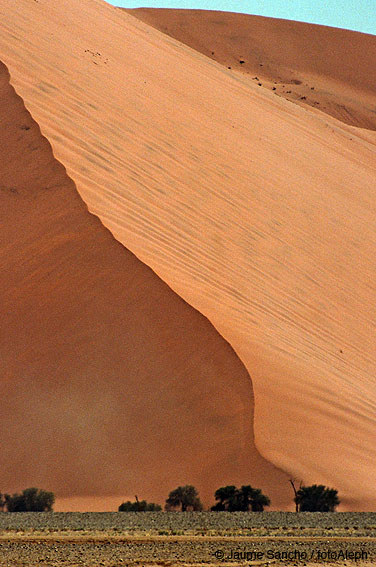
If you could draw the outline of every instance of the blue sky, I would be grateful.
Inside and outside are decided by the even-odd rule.
[[[129,8],[140,7],[191,8],[239,12],[308,22],[355,30],[376,35],[376,0],[318,0],[108,0],[112,4]]]

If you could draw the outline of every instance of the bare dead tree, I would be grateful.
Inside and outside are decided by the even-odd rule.
[[[296,508],[296,512],[299,512],[298,493],[298,491],[299,490],[302,488],[303,483],[304,482],[300,481],[298,490],[296,488],[295,484],[297,481],[297,479],[295,478],[290,478],[289,481],[293,489],[294,493],[294,500]]]

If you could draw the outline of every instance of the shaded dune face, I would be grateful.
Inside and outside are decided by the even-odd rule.
[[[0,145],[8,150],[0,152],[0,191],[1,398],[3,402],[0,417],[2,435],[0,463],[0,487],[10,492],[33,484],[55,491],[58,497],[65,497],[65,509],[69,509],[69,496],[109,496],[134,494],[163,503],[169,490],[182,483],[195,483],[207,504],[212,501],[214,490],[224,483],[250,483],[263,487],[279,505],[287,505],[284,474],[260,457],[253,443],[253,395],[250,377],[232,349],[205,318],[182,300],[147,267],[117,241],[86,208],[64,168],[54,157],[49,144],[11,86],[7,69],[0,64]],[[96,499],[98,510],[104,504]]]
[[[376,121],[374,91],[375,79],[374,62],[376,58],[376,37],[362,33],[291,21],[243,14],[197,10],[153,9],[141,8],[126,11],[134,16],[236,72],[240,72],[252,82],[286,99],[303,106],[309,106],[332,116],[350,125],[376,130]]]

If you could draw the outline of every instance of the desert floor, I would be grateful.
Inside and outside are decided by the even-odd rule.
[[[31,513],[17,514],[1,513],[0,518],[0,565],[99,566],[113,567],[122,565],[153,566],[196,566],[295,565],[373,565],[376,558],[376,513],[339,513],[335,514],[303,513],[204,513]],[[356,552],[361,559],[355,560]]]

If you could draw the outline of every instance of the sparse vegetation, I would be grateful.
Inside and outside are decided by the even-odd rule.
[[[338,506],[340,502],[337,490],[326,487],[323,485],[317,485],[315,484],[310,486],[301,486],[297,492],[294,500],[297,506],[297,511],[304,512],[334,512],[336,507]]]
[[[135,502],[128,501],[124,502],[119,506],[118,511],[123,512],[157,512],[162,510],[162,507],[158,504],[153,503],[149,503],[145,500],[138,501],[137,495]]]
[[[54,493],[32,487],[23,490],[21,494],[16,493],[12,495],[5,494],[4,499],[0,498],[1,502],[3,502],[2,509],[5,506],[8,512],[52,512],[55,499]]]
[[[264,510],[264,507],[270,505],[270,500],[267,496],[263,494],[261,490],[253,488],[249,485],[243,486],[239,489],[232,485],[220,488],[215,493],[215,498],[218,503],[211,508],[212,511],[227,511],[232,512],[239,511],[248,512],[246,511],[260,512]]]
[[[91,566],[150,565],[210,565],[220,567],[228,563],[216,558],[215,553],[219,548],[229,558],[235,549],[262,552],[265,564],[268,553],[279,554],[298,551],[317,558],[319,552],[335,554],[339,556],[347,551],[357,555],[359,562],[338,561],[337,565],[357,565],[366,567],[366,553],[368,557],[368,566],[374,565],[376,549],[376,513],[321,513],[270,512],[263,514],[248,513],[184,512],[159,512],[151,514],[125,514],[117,512],[51,514],[0,514],[1,550],[1,562],[5,565],[26,565],[36,567],[42,564],[56,567],[70,564]],[[307,561],[282,561],[268,561],[273,565],[293,566],[295,562],[303,566]],[[252,560],[230,564],[252,564]],[[343,537],[349,542],[344,544]],[[327,561],[320,561],[321,566]]]
[[[166,511],[169,511],[180,508],[182,512],[189,511],[202,511],[203,507],[200,501],[198,493],[195,487],[191,485],[187,485],[181,486],[170,492],[168,498],[167,498],[165,507]]]

